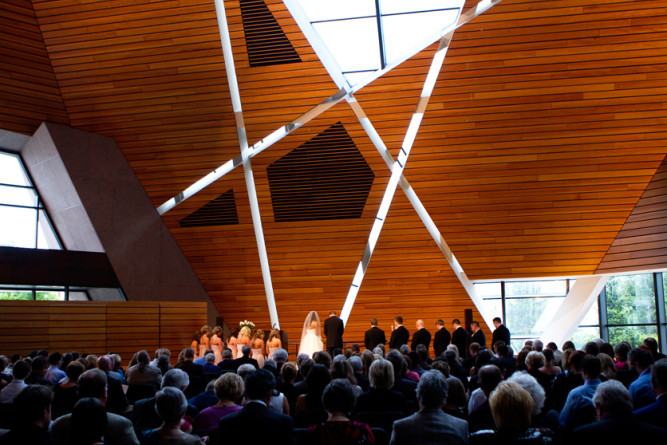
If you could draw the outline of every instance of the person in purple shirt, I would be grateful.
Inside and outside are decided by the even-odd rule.
[[[201,411],[195,420],[194,429],[208,429],[217,428],[219,420],[225,416],[243,408],[236,403],[243,397],[245,389],[243,379],[238,375],[234,373],[226,373],[215,382],[215,393],[218,399],[218,403]]]

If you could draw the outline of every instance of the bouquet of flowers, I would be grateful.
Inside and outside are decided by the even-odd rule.
[[[255,324],[253,322],[246,320],[239,322],[240,329],[242,329],[244,327],[248,327],[251,333],[254,331]]]

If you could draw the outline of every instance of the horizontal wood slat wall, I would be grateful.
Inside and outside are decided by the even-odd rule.
[[[30,0],[3,0],[0,5],[0,129],[22,133],[31,134],[43,120],[68,124],[69,121],[38,23]]]
[[[9,355],[15,353],[26,354],[33,350],[46,349],[51,352],[69,352],[73,350],[86,353],[103,354],[111,351],[120,354],[126,365],[137,350],[146,349],[152,354],[159,347],[170,348],[174,363],[180,350],[190,345],[192,333],[206,323],[207,315],[206,303],[146,302],[57,302],[35,301],[0,301],[0,354]]]
[[[505,0],[456,32],[406,168],[406,175],[471,280],[592,274],[664,158],[667,144],[666,120],[667,0]],[[239,153],[234,117],[227,86],[213,2],[209,0],[175,1],[123,1],[33,0],[33,5],[72,126],[114,137],[156,206]],[[340,311],[390,174],[347,105],[341,103],[253,159],[253,169],[281,325],[296,342],[306,313],[314,308],[323,316],[332,308]],[[229,326],[245,318],[270,327],[243,173],[239,168],[163,216]],[[424,317],[429,327],[436,318],[458,318],[473,305],[400,190],[394,201],[348,325],[347,340],[360,339],[371,316],[377,316],[385,328],[396,313],[402,313],[411,329],[416,318]],[[269,165],[340,121],[376,175],[360,219],[275,223],[266,171]],[[281,0],[265,1],[303,62],[250,68],[238,0],[225,1],[249,141],[253,144],[337,91]],[[394,156],[398,153],[434,50],[433,45],[355,95]],[[235,193],[239,225],[181,228],[178,221],[230,189]]]

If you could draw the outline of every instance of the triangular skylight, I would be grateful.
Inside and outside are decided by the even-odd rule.
[[[350,85],[354,85],[370,74],[389,65],[396,60],[404,60],[406,52],[411,56],[436,40],[438,32],[446,28],[457,20],[465,0],[341,0],[333,2],[329,0],[283,0],[329,72],[342,72]],[[429,40],[432,35],[435,39]]]

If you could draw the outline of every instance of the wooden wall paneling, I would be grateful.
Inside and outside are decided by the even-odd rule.
[[[2,22],[0,29],[0,65],[0,128],[25,134],[31,134],[43,120],[64,123],[70,123],[67,114],[33,8],[30,0],[8,0],[0,3],[0,15]]]
[[[153,353],[160,345],[160,323],[159,302],[127,302],[107,302],[106,308],[107,312],[106,324],[107,328],[107,352],[114,352],[120,355],[126,368],[133,355],[144,348],[153,358]]]
[[[15,352],[26,356],[30,351],[48,347],[50,313],[46,310],[38,310],[46,307],[43,302],[7,301],[1,301],[0,306],[0,341],[1,349],[0,353],[8,357]]]
[[[160,302],[159,309],[160,318],[159,323],[160,347],[167,348],[171,351],[172,364],[176,364],[178,355],[182,349],[189,347],[192,341],[193,333],[207,323],[207,308],[206,303],[186,302]]]

